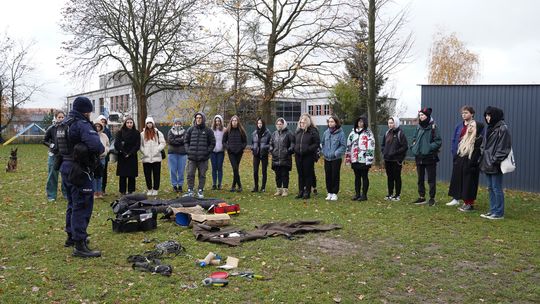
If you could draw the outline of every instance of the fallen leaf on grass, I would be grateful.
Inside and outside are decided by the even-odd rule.
[[[33,286],[31,290],[33,291],[31,292],[37,292],[41,289],[39,287]]]
[[[334,297],[333,299],[335,303],[340,303],[341,302],[341,298],[339,297]]]
[[[362,300],[366,297],[364,295],[360,294],[361,295],[357,295],[357,299],[360,300]]]

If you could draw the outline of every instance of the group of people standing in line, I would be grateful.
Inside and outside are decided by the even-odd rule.
[[[148,196],[156,196],[160,187],[161,163],[167,157],[164,150],[168,142],[168,164],[173,190],[178,193],[183,192],[185,169],[187,165],[187,190],[185,195],[203,198],[209,159],[212,166],[212,190],[222,190],[224,154],[226,150],[233,170],[233,181],[230,192],[239,192],[243,190],[239,167],[248,140],[248,136],[238,116],[232,116],[226,129],[221,115],[214,116],[210,128],[206,123],[206,116],[201,112],[194,114],[192,126],[185,130],[180,119],[175,119],[166,137],[159,131],[151,117],[146,117],[144,129],[139,133],[132,118],[127,118],[114,138],[107,126],[107,119],[101,115],[93,124],[89,119],[94,106],[87,97],[77,97],[67,117],[64,112],[56,113],[54,123],[46,132],[44,143],[49,147],[47,197],[49,201],[55,201],[57,194],[58,173],[62,174],[62,193],[68,202],[66,213],[66,247],[74,247],[73,255],[81,257],[99,257],[101,252],[89,249],[86,230],[92,213],[94,199],[102,196],[105,191],[109,156],[113,150],[118,162],[116,173],[119,178],[119,192],[123,194],[135,192],[138,173],[138,154],[140,150]],[[252,192],[266,192],[268,162],[271,154],[271,168],[275,171],[276,191],[275,196],[289,196],[289,174],[292,169],[294,155],[298,179],[298,199],[309,199],[312,191],[316,188],[315,164],[321,155],[324,159],[327,195],[326,200],[338,200],[343,157],[354,173],[355,195],[352,200],[366,201],[369,188],[369,171],[375,156],[375,136],[369,128],[366,116],[356,119],[352,131],[346,137],[338,116],[332,115],[327,121],[327,128],[322,137],[309,114],[301,114],[296,132],[290,132],[286,119],[278,118],[275,123],[276,129],[272,134],[266,127],[264,120],[257,119],[256,128],[251,135],[253,162],[254,187]],[[448,195],[454,199],[446,205],[457,206],[462,199],[464,203],[458,210],[465,212],[473,211],[478,189],[479,171],[486,173],[488,183],[490,211],[480,216],[489,219],[502,219],[504,215],[501,162],[507,158],[511,149],[511,137],[501,109],[492,106],[485,108],[484,117],[487,127],[474,119],[475,110],[470,106],[462,106],[461,111],[462,121],[456,126],[452,141],[453,171]],[[434,205],[436,192],[436,168],[442,141],[439,129],[431,116],[432,108],[424,108],[418,112],[419,121],[410,146],[400,126],[399,117],[388,118],[388,130],[383,136],[381,145],[387,176],[388,193],[384,200],[399,201],[402,187],[401,172],[406,153],[410,149],[415,158],[419,198],[413,203]],[[426,200],[425,178],[429,186],[429,200]],[[259,166],[262,170],[262,180],[259,184]],[[198,184],[195,188],[195,174],[198,173]]]

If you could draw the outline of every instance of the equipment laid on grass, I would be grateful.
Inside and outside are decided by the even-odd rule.
[[[221,256],[218,255],[210,251],[204,259],[198,259],[196,260],[196,264],[201,267],[205,267],[209,265],[213,265],[216,266],[220,264],[221,262]]]
[[[152,230],[157,228],[157,214],[155,210],[135,209],[131,209],[133,210],[128,210],[121,214],[118,214],[115,219],[109,218],[112,222],[112,228],[114,232],[128,232],[147,231]]]
[[[209,278],[211,277],[207,278],[205,278],[202,282],[202,283],[204,286],[215,287],[224,287],[228,285],[228,281],[229,280],[225,279]]]
[[[160,258],[165,258],[175,256],[183,252],[185,252],[185,248],[179,243],[173,240],[169,240],[158,244],[155,246],[155,250],[146,251],[144,255],[132,255],[128,256],[127,261],[133,263],[132,268],[136,270],[149,272],[154,273],[158,273],[162,275],[169,276],[172,274],[173,269],[172,265],[162,264]]]
[[[219,204],[212,206],[208,211],[211,213],[219,214],[223,214],[225,213],[230,215],[239,214],[240,212],[240,206],[237,204],[219,203]]]

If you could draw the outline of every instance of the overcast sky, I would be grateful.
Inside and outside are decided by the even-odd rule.
[[[404,65],[392,76],[389,84],[390,90],[406,108],[406,116],[414,116],[420,105],[420,88],[418,84],[427,84],[427,58],[434,34],[441,30],[447,33],[455,32],[471,51],[479,54],[481,65],[478,83],[487,84],[540,84],[540,19],[537,14],[540,10],[540,1],[534,0],[403,0],[396,0],[390,9],[400,9],[409,3],[410,7],[408,29],[414,34],[414,45],[411,51],[412,62]],[[13,38],[36,42],[33,60],[36,67],[36,73],[42,81],[47,83],[46,90],[26,106],[29,107],[60,107],[65,101],[66,96],[80,92],[97,89],[97,81],[87,84],[76,84],[67,77],[62,75],[63,70],[57,65],[57,58],[61,53],[61,42],[65,39],[59,26],[60,12],[65,0],[18,0],[14,1],[2,0],[2,16],[0,20],[0,31],[6,31]]]

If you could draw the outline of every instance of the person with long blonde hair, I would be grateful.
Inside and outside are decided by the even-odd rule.
[[[474,211],[474,204],[477,194],[479,182],[479,166],[481,158],[481,146],[483,139],[482,135],[484,127],[483,123],[470,120],[463,128],[462,135],[457,148],[456,157],[454,160],[451,180],[448,194],[457,200],[463,200],[464,204],[457,210],[468,212]]]
[[[452,141],[451,151],[453,156],[453,161],[457,160],[458,154],[458,146],[463,138],[467,131],[467,127],[472,120],[474,119],[475,111],[473,107],[469,105],[466,105],[461,107],[460,111],[462,120],[455,127],[453,136]],[[454,206],[459,205],[459,198],[453,197],[451,201],[445,205],[449,206]]]
[[[315,158],[315,154],[319,147],[320,143],[320,138],[316,126],[314,125],[310,115],[304,112],[299,118],[297,130],[295,134],[295,144],[294,148],[296,164],[298,175],[299,194],[295,197],[298,199],[310,199],[311,189],[313,183]]]

